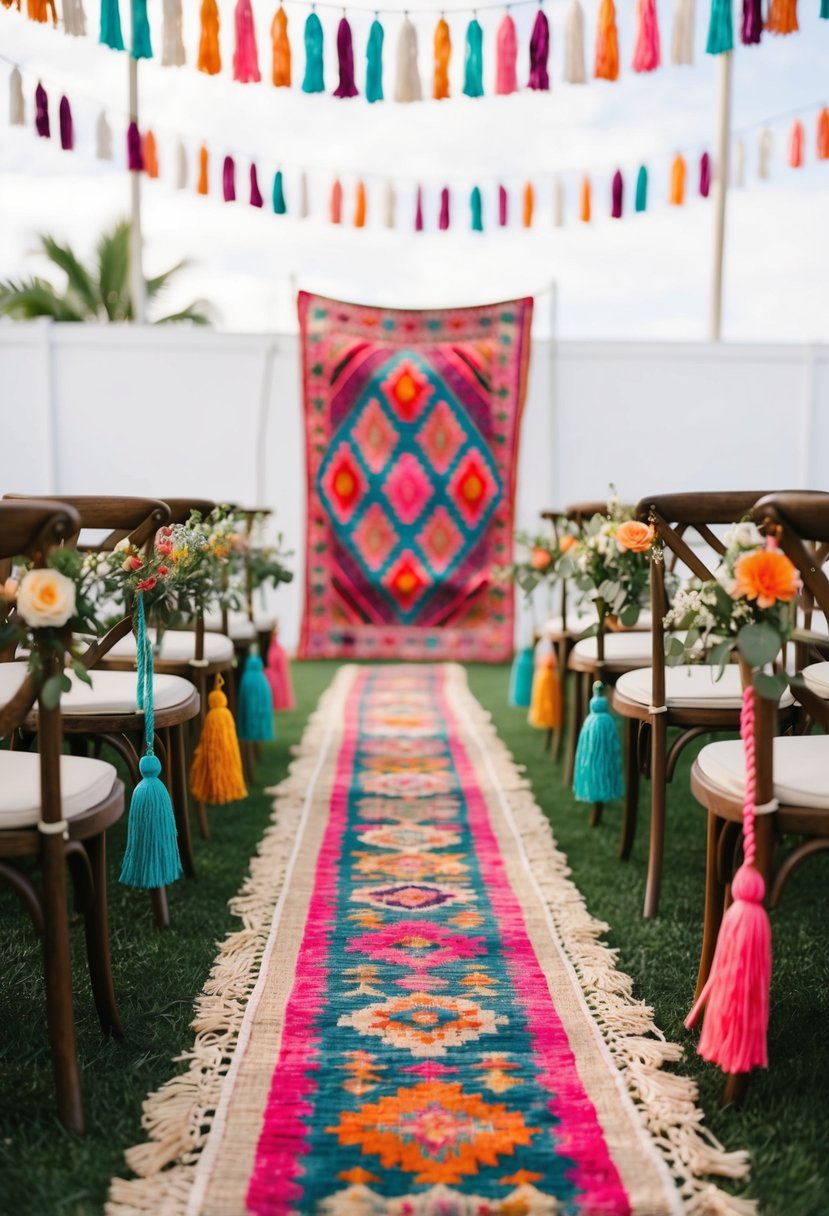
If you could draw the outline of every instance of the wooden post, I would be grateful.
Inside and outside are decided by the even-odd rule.
[[[134,324],[146,324],[146,289],[143,268],[143,240],[141,214],[141,171],[130,171],[131,217],[129,259],[129,280]],[[127,55],[129,78],[129,120],[138,124],[138,61],[131,55]]]
[[[709,335],[711,342],[721,341],[726,204],[729,181],[729,164],[731,107],[732,51],[719,54],[719,80],[717,134],[717,162],[714,186],[714,255],[709,317]]]

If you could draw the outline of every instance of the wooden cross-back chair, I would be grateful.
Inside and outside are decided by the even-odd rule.
[[[9,884],[21,901],[43,943],[47,1020],[59,1117],[66,1127],[80,1135],[84,1122],[75,1033],[67,894],[67,867],[72,874],[77,906],[83,914],[88,964],[94,1001],[103,1031],[122,1035],[114,994],[109,953],[106,881],[105,831],[124,813],[124,789],[113,766],[100,760],[62,754],[62,708],[38,704],[36,711],[38,754],[23,750],[0,750],[0,879]],[[47,553],[77,532],[81,522],[72,508],[53,501],[0,502],[0,561],[28,555],[41,565]],[[40,689],[22,665],[22,677],[13,696],[0,708],[0,737],[13,740],[38,701]],[[40,871],[39,886],[18,862],[36,858]],[[61,670],[60,659],[50,657],[44,662],[43,681]]]

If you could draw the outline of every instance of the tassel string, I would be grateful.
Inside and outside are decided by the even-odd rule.
[[[745,753],[745,777],[743,815],[744,864],[753,868],[756,855],[755,822],[756,810],[756,751],[755,728],[755,690],[751,684],[744,689],[740,721],[740,731]]]

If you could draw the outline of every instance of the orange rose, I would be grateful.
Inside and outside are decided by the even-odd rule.
[[[759,608],[764,609],[772,607],[777,601],[790,602],[798,593],[799,581],[795,567],[786,555],[776,549],[765,549],[746,554],[738,560],[735,566],[735,582],[732,594],[756,601]]]
[[[550,564],[552,560],[551,553],[541,546],[537,545],[532,548],[530,559],[530,564],[533,569],[539,571],[545,570]]]
[[[652,546],[654,538],[654,529],[652,525],[648,525],[636,520],[629,520],[620,524],[616,533],[616,540],[623,550],[636,553],[643,553],[649,551]]]
[[[569,534],[565,534],[560,540],[559,547],[562,554],[566,553],[578,545],[578,538]]]

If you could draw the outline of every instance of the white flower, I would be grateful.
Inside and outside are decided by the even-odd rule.
[[[115,545],[114,550],[116,552],[124,552],[128,550],[132,547],[131,541],[125,537]]]
[[[46,568],[30,570],[20,583],[17,600],[17,609],[24,621],[33,628],[62,627],[74,615],[76,604],[76,588],[73,581],[56,570]]]
[[[763,546],[763,537],[754,523],[750,521],[743,521],[737,524],[724,535],[725,544],[730,548],[737,547],[744,549],[751,549]]]

